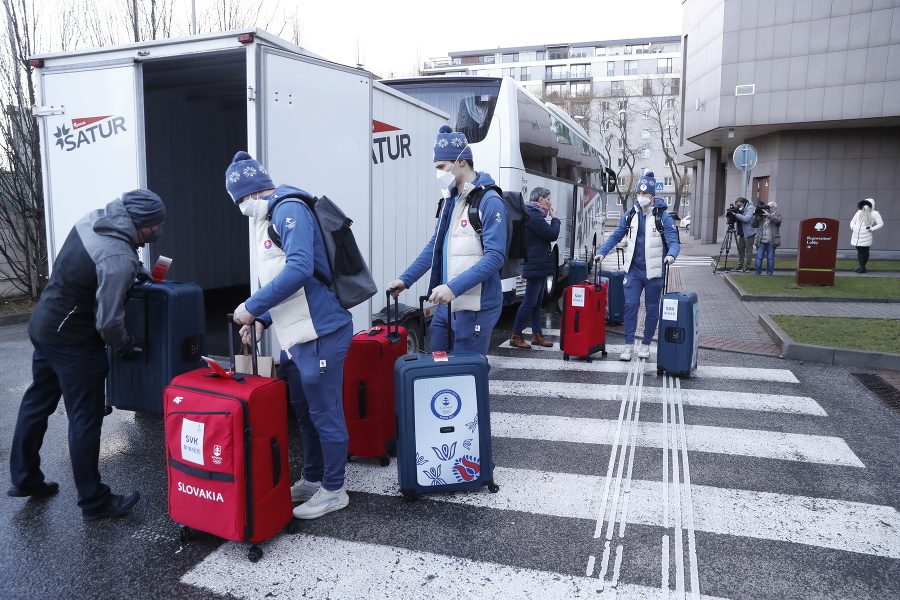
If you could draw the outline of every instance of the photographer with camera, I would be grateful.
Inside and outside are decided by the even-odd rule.
[[[780,244],[780,225],[782,221],[782,216],[777,210],[777,203],[773,201],[766,204],[758,202],[753,212],[753,216],[751,220],[751,226],[757,228],[756,239],[757,249],[755,267],[755,274],[760,276],[763,256],[767,259],[766,275],[773,275],[774,269],[774,258],[775,250]]]
[[[738,220],[741,224],[736,227],[736,236],[738,255],[738,262],[737,271],[746,272],[750,270],[752,264],[754,240],[757,230],[751,223],[755,210],[746,198],[738,197],[732,205],[726,210],[726,217],[730,225]]]

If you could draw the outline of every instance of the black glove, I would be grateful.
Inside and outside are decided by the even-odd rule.
[[[123,362],[126,362],[133,357],[137,343],[134,337],[129,335],[127,341],[122,346],[117,349]]]
[[[135,278],[138,283],[142,283],[146,282],[153,281],[152,275],[150,271],[145,267],[141,266],[138,271]]]

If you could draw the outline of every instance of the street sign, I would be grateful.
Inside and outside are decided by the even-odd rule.
[[[656,190],[658,191],[662,191],[664,188],[664,183],[662,182],[657,182],[656,185]]]
[[[743,144],[735,150],[733,157],[734,162],[737,168],[742,171],[750,171],[757,164],[758,156],[756,149],[751,145],[747,144]]]

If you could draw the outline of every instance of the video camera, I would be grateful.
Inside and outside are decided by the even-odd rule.
[[[754,216],[762,216],[767,215],[768,205],[760,201],[758,202],[754,211]]]
[[[729,225],[736,223],[736,214],[742,212],[742,209],[734,204],[731,204],[726,210],[726,221]]]

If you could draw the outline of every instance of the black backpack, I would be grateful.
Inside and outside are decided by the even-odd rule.
[[[334,202],[325,196],[319,198],[302,194],[285,194],[276,201],[267,213],[267,219],[271,221],[272,213],[277,205],[286,198],[299,198],[311,209],[319,226],[326,249],[326,254],[334,280],[330,280],[322,273],[314,270],[314,277],[335,292],[342,306],[349,309],[364,302],[377,293],[377,286],[374,280],[350,228],[353,223]],[[282,246],[281,238],[271,223],[268,228],[268,234],[274,244],[281,250]]]
[[[481,239],[482,229],[482,221],[480,213],[480,203],[485,193],[490,190],[496,191],[504,202],[507,212],[507,241],[505,261],[500,270],[500,279],[505,279],[520,276],[522,271],[521,266],[522,262],[527,256],[525,244],[525,222],[529,219],[522,194],[518,192],[504,192],[496,185],[477,187],[471,191],[466,200],[468,207],[468,220]]]
[[[662,207],[654,207],[652,211],[655,219],[656,227],[660,234],[662,240],[663,250],[663,256],[665,257],[668,252],[668,244],[665,236],[663,223],[661,217],[665,209]],[[633,206],[626,215],[626,225],[629,229],[633,218],[636,213],[635,209]],[[680,245],[680,234],[677,227],[674,227],[678,242]]]

